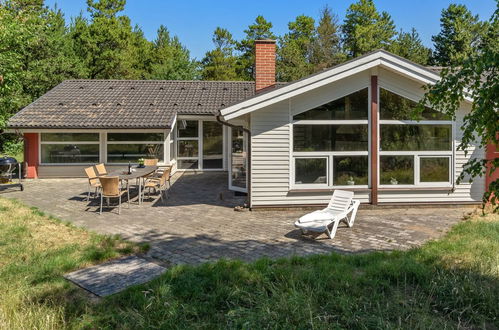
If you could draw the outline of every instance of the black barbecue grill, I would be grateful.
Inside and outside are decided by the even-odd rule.
[[[22,182],[22,173],[21,164],[16,159],[12,157],[5,156],[0,158],[0,187],[19,187],[22,192],[24,189]],[[17,179],[16,182],[14,181],[17,175]],[[16,169],[18,171],[16,176]]]

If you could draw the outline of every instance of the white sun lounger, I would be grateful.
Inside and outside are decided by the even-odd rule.
[[[304,215],[300,219],[295,222],[295,227],[300,228],[304,234],[308,231],[319,232],[325,232],[330,239],[333,239],[336,233],[337,228],[340,222],[343,221],[350,227],[352,227],[354,222],[357,211],[360,204],[359,200],[353,200],[354,193],[350,191],[335,190],[327,208]]]

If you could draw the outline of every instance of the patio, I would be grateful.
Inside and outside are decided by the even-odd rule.
[[[13,191],[3,191],[0,196],[19,199],[28,205],[37,207],[42,211],[61,219],[97,232],[107,234],[118,234],[127,239],[138,242],[150,242],[151,248],[146,257],[153,258],[165,264],[196,264],[224,258],[231,258],[250,261],[263,257],[275,258],[294,255],[306,255],[332,252],[354,253],[378,250],[407,249],[442,235],[450,226],[460,221],[469,208],[360,209],[354,227],[350,229],[341,224],[334,240],[328,240],[324,234],[315,240],[301,234],[292,224],[307,210],[235,212],[232,207],[244,203],[244,197],[236,196],[227,189],[227,174],[218,172],[176,174],[173,178],[168,200],[163,204],[157,195],[152,199],[146,199],[142,206],[132,203],[130,209],[124,204],[121,215],[117,215],[117,209],[109,209],[99,216],[98,212],[99,200],[86,201],[87,179],[48,179],[25,181],[25,192]]]

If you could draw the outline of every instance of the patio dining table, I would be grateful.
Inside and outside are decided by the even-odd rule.
[[[105,176],[108,177],[114,176],[118,176],[120,180],[125,180],[127,181],[135,179],[139,179],[138,192],[138,204],[141,205],[142,203],[142,179],[150,174],[155,172],[158,168],[158,166],[148,166],[142,167],[132,166],[130,175],[128,172],[128,169],[120,170],[116,170],[106,174]]]

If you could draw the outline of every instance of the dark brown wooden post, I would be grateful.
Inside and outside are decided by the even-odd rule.
[[[372,74],[371,79],[371,137],[370,135],[371,141],[371,205],[378,205],[378,77]]]

